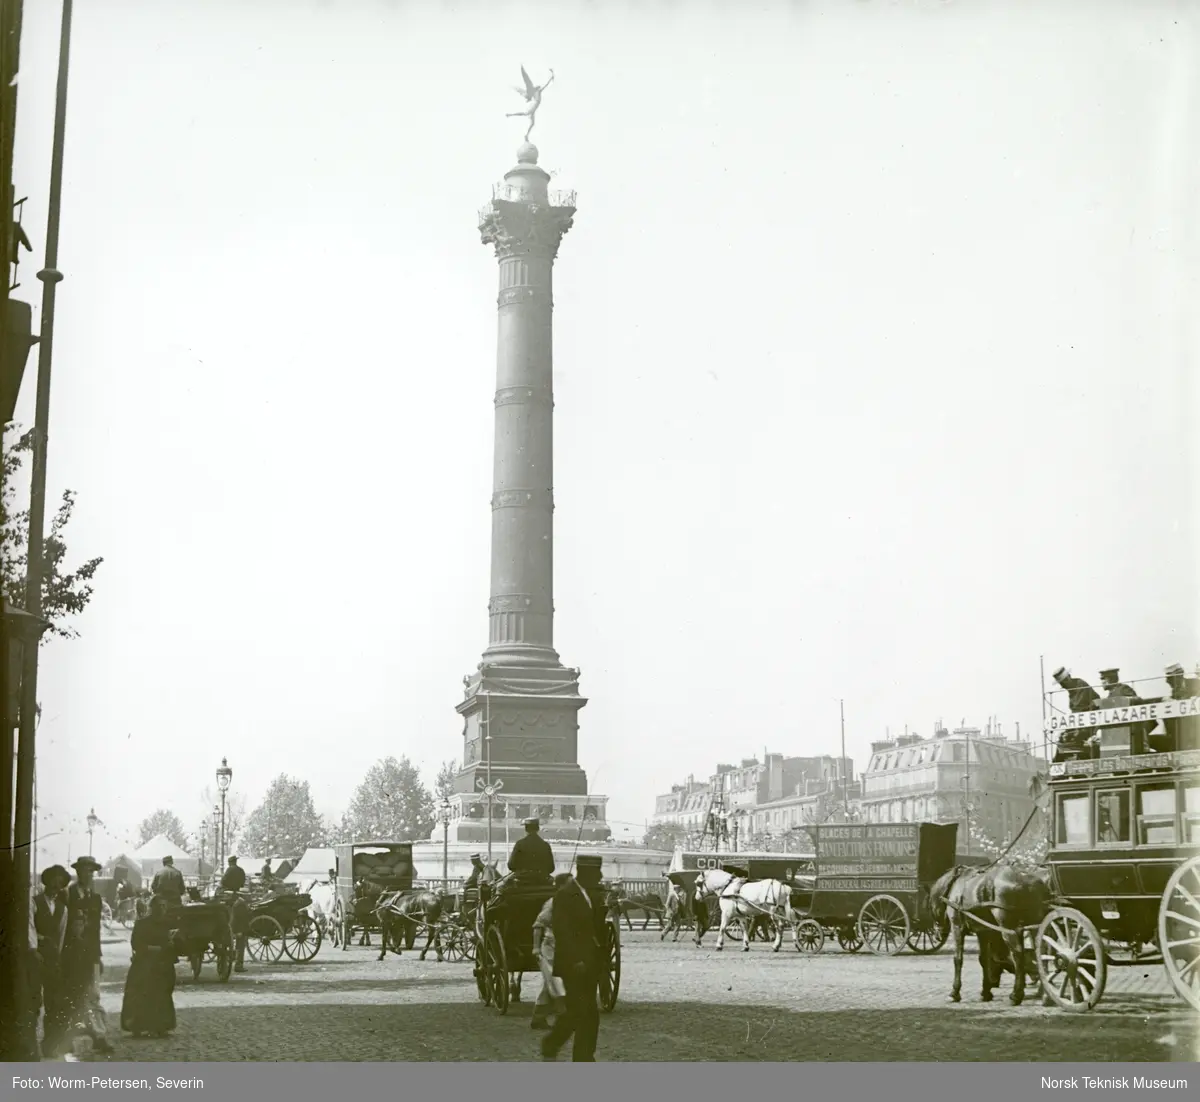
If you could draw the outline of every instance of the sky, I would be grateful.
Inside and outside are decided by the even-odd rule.
[[[1196,296],[1200,288],[1200,4],[1188,2],[858,0],[783,4],[388,3],[381,0],[90,0],[76,5],[72,42],[49,454],[49,492],[77,491],[70,554],[105,557],[77,640],[43,648],[38,793],[44,844],[78,847],[91,806],[116,847],[159,805],[196,824],[223,755],[250,809],[280,771],[309,781],[319,811],[338,816],[372,762],[407,754],[428,776],[463,749],[455,705],[486,644],[497,264],[477,233],[477,211],[516,158],[521,64],[539,83],[554,69],[533,136],[555,187],[578,189],[578,214],[555,263],[555,648],[582,673],[580,759],[618,834],[640,834],[657,792],[743,756],[839,753],[839,700],[844,700],[846,752],[861,767],[875,738],[965,721],[1041,738],[1040,659],[1091,678],[1112,664],[1133,679],[1197,661]],[[60,5],[26,3],[14,183],[35,252],[23,260],[18,295],[40,305]],[[31,381],[16,420],[33,422]]]

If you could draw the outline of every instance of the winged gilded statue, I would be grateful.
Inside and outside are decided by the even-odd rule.
[[[529,117],[529,123],[524,140],[528,141],[536,120],[536,113],[541,104],[543,92],[554,79],[554,72],[551,68],[549,79],[541,86],[535,85],[522,65],[521,72],[524,83],[524,88],[519,88],[514,86],[514,90],[525,99],[526,105],[522,110],[507,113],[505,117]]]

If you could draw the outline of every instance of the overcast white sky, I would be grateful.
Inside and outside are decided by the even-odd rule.
[[[1092,678],[1107,664],[1134,678],[1197,659],[1196,304],[1200,278],[1200,11],[1196,3],[984,0],[688,5],[89,0],[75,7],[49,469],[51,492],[79,491],[71,552],[106,557],[78,640],[44,650],[39,788],[45,834],[95,810],[121,836],[159,804],[194,824],[222,754],[252,807],[281,769],[310,780],[320,811],[338,814],[374,759],[406,753],[428,773],[462,750],[455,703],[486,642],[497,265],[476,231],[476,211],[515,158],[520,64],[539,80],[556,70],[533,136],[558,186],[578,188],[579,212],[556,265],[556,647],[582,674],[581,761],[618,827],[642,823],[670,782],[761,751],[838,753],[838,697],[846,698],[847,751],[861,766],[871,738],[944,720],[1040,728],[1038,655]],[[39,299],[60,5],[26,3],[15,180],[36,252],[22,266],[22,294]],[[32,383],[17,418],[32,423]]]

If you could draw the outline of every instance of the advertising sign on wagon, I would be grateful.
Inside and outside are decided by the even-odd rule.
[[[917,887],[921,823],[878,824],[854,823],[819,825],[812,829],[816,845],[816,886],[818,891],[871,891],[876,892],[915,891]]]

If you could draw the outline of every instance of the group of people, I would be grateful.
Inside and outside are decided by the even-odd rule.
[[[535,1004],[532,1028],[545,1031],[539,1048],[543,1061],[554,1061],[568,1040],[572,1040],[572,1061],[594,1062],[600,1025],[599,1000],[600,985],[607,976],[607,910],[602,891],[602,860],[597,854],[578,854],[574,876],[566,872],[554,876],[555,860],[551,846],[540,835],[540,820],[533,818],[525,820],[525,835],[514,844],[508,863],[511,883],[553,883],[555,890],[538,915],[533,926],[533,944],[541,969],[544,984]],[[472,855],[473,875],[478,883],[484,867],[477,853]],[[505,880],[496,889],[503,892]]]

